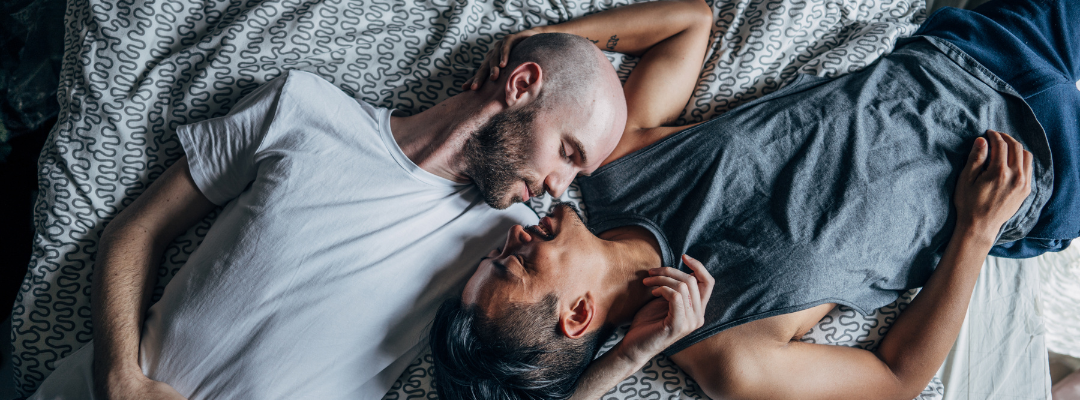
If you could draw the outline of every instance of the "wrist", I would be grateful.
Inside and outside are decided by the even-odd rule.
[[[138,365],[126,365],[122,363],[110,362],[95,360],[94,365],[94,385],[96,390],[107,398],[113,398],[120,394],[130,391],[132,387],[137,385],[144,380],[149,380]]]
[[[1000,229],[1000,225],[990,224],[980,221],[959,219],[954,232],[954,237],[959,237],[970,243],[987,247],[992,247],[996,242],[997,236]]]
[[[624,342],[621,341],[609,351],[614,358],[629,371],[635,371],[642,368],[655,354],[643,354],[639,351],[635,351],[627,346],[624,346]]]

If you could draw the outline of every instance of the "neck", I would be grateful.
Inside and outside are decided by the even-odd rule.
[[[611,300],[605,322],[613,326],[618,326],[631,322],[635,314],[650,301],[655,298],[642,281],[648,274],[648,269],[662,267],[659,244],[652,233],[642,227],[628,226],[607,231],[599,236],[610,242],[609,257],[614,263],[607,287],[612,288],[613,292],[608,296]]]
[[[435,106],[420,113],[406,117],[391,116],[390,124],[393,137],[405,155],[418,166],[428,172],[449,180],[460,183],[471,182],[465,171],[465,165],[462,154],[466,141],[493,115],[502,109],[501,103],[496,101],[494,85],[486,85],[485,89],[480,91],[466,91],[441,102]]]

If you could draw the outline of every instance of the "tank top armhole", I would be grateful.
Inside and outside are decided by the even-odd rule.
[[[675,267],[677,263],[668,241],[662,230],[652,221],[646,218],[634,215],[619,215],[621,216],[603,217],[595,218],[591,216],[588,225],[590,230],[597,235],[606,231],[617,228],[627,226],[639,226],[646,229],[653,234],[659,244],[663,266],[671,267]]]

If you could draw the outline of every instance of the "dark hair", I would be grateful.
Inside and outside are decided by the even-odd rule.
[[[464,304],[458,298],[446,300],[437,312],[429,337],[433,358],[435,387],[441,400],[482,399],[514,400],[567,399],[573,395],[577,381],[612,330],[607,326],[577,339],[568,338],[558,329],[557,297],[552,293],[539,302],[532,304],[511,304],[503,314],[493,319],[487,318],[477,306]]]

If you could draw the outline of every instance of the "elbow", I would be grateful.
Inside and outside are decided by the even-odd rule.
[[[161,234],[160,230],[155,230],[138,219],[128,218],[122,213],[106,225],[99,240],[99,247],[114,249],[120,249],[124,252],[147,249],[155,254],[163,249],[170,243],[172,238]]]
[[[905,379],[898,377],[896,379],[897,385],[897,389],[892,393],[896,394],[891,398],[898,400],[907,400],[917,398],[927,386],[933,378],[927,379],[912,379],[914,378]]]
[[[713,11],[711,7],[703,0],[688,0],[689,5],[687,15],[689,28],[695,30],[703,30],[707,32],[711,31],[714,22]]]
[[[891,383],[891,390],[886,391],[891,395],[887,398],[899,400],[908,400],[918,397],[930,382],[933,378],[936,368],[928,378],[925,372],[915,373],[905,372],[904,367],[898,362],[897,357],[890,357],[882,353],[882,349],[880,346],[874,353],[888,369],[891,378],[883,382]]]

